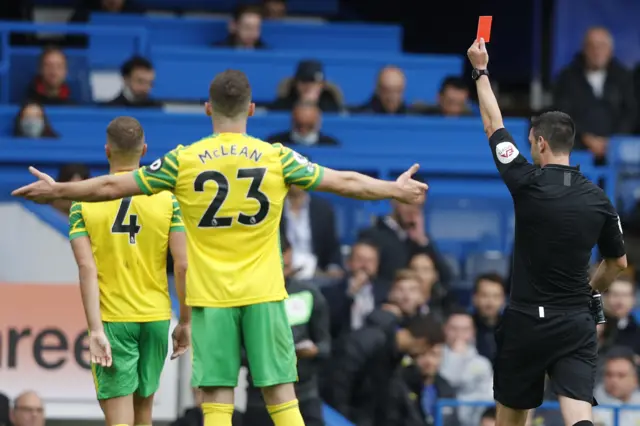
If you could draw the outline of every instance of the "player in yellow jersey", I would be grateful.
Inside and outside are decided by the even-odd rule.
[[[228,70],[217,75],[211,83],[206,111],[212,118],[215,133],[186,147],[180,146],[148,166],[130,174],[105,176],[74,183],[59,183],[35,169],[30,170],[40,180],[16,191],[12,194],[41,202],[59,198],[92,201],[110,200],[141,194],[151,194],[167,190],[175,194],[181,206],[186,227],[189,260],[187,302],[193,308],[192,335],[194,371],[191,384],[202,389],[205,426],[230,426],[233,410],[233,389],[237,382],[242,336],[255,386],[261,387],[268,410],[276,426],[300,426],[304,424],[298,407],[293,384],[297,380],[295,351],[284,307],[285,291],[279,244],[279,225],[285,196],[291,184],[309,190],[314,189],[366,200],[395,199],[403,203],[423,203],[427,186],[411,178],[419,166],[413,166],[393,182],[382,181],[354,172],[337,171],[314,164],[290,149],[278,144],[271,145],[246,135],[247,120],[254,112],[250,85],[243,72]]]
[[[167,250],[170,249],[175,263],[174,268],[177,292],[181,301],[180,323],[174,331],[174,358],[185,352],[189,344],[190,309],[185,305],[186,253],[186,240],[179,206],[174,196],[166,191],[150,197],[139,196],[97,203],[74,202],[71,207],[69,236],[79,270],[81,293],[89,329],[90,341],[89,346],[98,400],[105,414],[107,425],[151,425],[153,397],[158,388],[160,377],[167,355],[171,306],[166,273]],[[112,175],[118,176],[139,168],[140,157],[146,152],[143,130],[137,120],[129,117],[118,117],[107,126],[107,143],[105,147]]]

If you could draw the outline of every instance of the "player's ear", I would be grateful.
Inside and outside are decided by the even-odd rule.
[[[111,150],[109,144],[105,144],[105,153],[107,158],[110,159],[111,154]]]
[[[211,117],[212,115],[212,110],[211,103],[209,102],[205,102],[205,112],[207,116]]]
[[[250,103],[249,109],[248,112],[248,117],[250,117],[254,116],[255,112],[255,103]]]
[[[146,143],[144,144],[143,144],[141,156],[143,156],[147,153],[148,147]]]

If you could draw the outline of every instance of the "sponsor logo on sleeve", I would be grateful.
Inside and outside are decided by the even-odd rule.
[[[151,172],[156,172],[162,168],[163,163],[163,159],[162,158],[158,158],[160,159],[155,160],[152,164],[148,166],[148,170]]]
[[[512,142],[507,141],[499,143],[496,147],[496,156],[500,163],[504,164],[508,164],[512,162],[519,155],[519,151]]]

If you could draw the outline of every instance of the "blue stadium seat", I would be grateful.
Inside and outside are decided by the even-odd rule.
[[[509,272],[510,262],[510,257],[499,251],[485,251],[487,252],[472,253],[467,256],[465,263],[465,275],[467,279],[472,280],[480,274],[496,272],[505,278]]]
[[[327,79],[341,87],[347,105],[361,105],[372,96],[377,74],[381,68],[391,63],[401,67],[407,76],[406,100],[410,102],[419,101],[434,102],[442,80],[448,75],[459,75],[462,70],[462,58],[453,56],[424,56],[414,55],[354,53],[341,52],[277,51],[242,51],[226,49],[174,47],[152,47],[150,57],[157,70],[157,77],[154,90],[155,97],[166,100],[183,100],[200,101],[207,98],[207,88],[213,76],[231,66],[243,70],[248,76],[252,84],[254,99],[258,102],[271,102],[275,100],[278,84],[285,78],[292,76],[299,60],[314,58],[324,63]]]
[[[310,51],[319,50],[358,51],[368,51],[401,53],[402,31],[399,26],[390,25],[305,23],[280,21],[276,22],[265,21],[262,28],[262,38],[270,49],[293,49]],[[95,13],[91,15],[91,24],[113,26],[132,26],[146,28],[149,33],[149,42],[155,46],[171,46],[210,47],[215,42],[223,40],[228,34],[228,20],[220,18],[185,18],[150,16],[130,14]],[[91,36],[91,47],[102,51],[117,50],[120,42],[128,49],[132,41],[125,36],[119,37]]]

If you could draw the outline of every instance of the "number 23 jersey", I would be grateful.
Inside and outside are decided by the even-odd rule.
[[[180,146],[148,166],[140,169],[134,175],[141,190],[147,195],[166,190],[173,191],[180,204],[187,233],[188,247],[187,302],[190,306],[205,307],[230,307],[282,300],[287,297],[284,282],[279,237],[279,227],[284,201],[289,185],[294,184],[308,190],[315,188],[321,181],[324,169],[280,144],[270,144],[243,134],[224,133],[212,135],[186,147]]]
[[[166,268],[168,245],[170,232],[184,232],[179,206],[174,196],[169,191],[149,197],[141,196],[97,203],[72,203],[69,219],[70,224],[69,235],[70,240],[84,236],[89,236],[97,268],[102,320],[110,322],[144,322],[166,320],[171,318],[171,304],[168,288]]]

